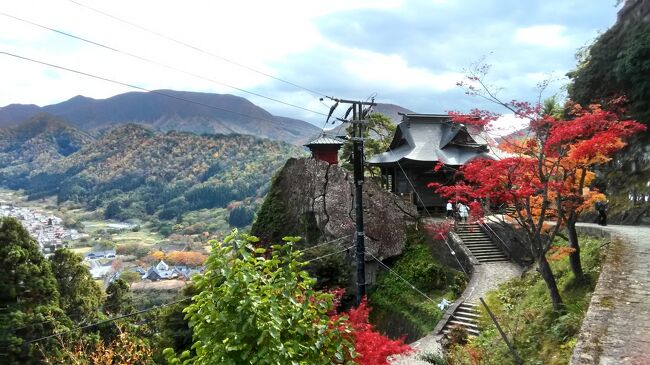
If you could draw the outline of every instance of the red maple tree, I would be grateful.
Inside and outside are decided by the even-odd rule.
[[[393,340],[383,335],[375,330],[373,325],[369,323],[369,316],[371,309],[367,304],[365,297],[357,308],[352,308],[346,312],[329,315],[334,321],[344,317],[346,326],[351,329],[351,335],[354,343],[357,356],[354,361],[361,365],[389,365],[388,359],[392,356],[407,353],[413,350],[411,347],[405,344],[403,340]],[[329,292],[334,295],[334,303],[340,303],[340,298],[345,290],[333,290]]]
[[[460,83],[468,94],[478,96],[500,105],[528,123],[528,131],[526,135],[513,138],[505,138],[500,145],[501,149],[508,152],[508,156],[497,160],[479,159],[471,161],[458,171],[463,180],[453,186],[433,186],[440,195],[461,201],[477,198],[489,199],[493,204],[508,204],[516,209],[515,220],[527,232],[530,250],[537,263],[538,269],[546,283],[555,310],[560,310],[563,306],[557,285],[546,256],[559,229],[566,223],[573,224],[574,229],[578,214],[595,195],[584,190],[593,178],[593,167],[609,161],[612,155],[625,146],[624,140],[633,134],[646,129],[642,124],[622,118],[614,111],[605,111],[597,104],[586,109],[574,105],[568,118],[562,120],[552,106],[518,101],[503,102],[484,81],[489,66],[479,65],[470,71],[466,82]],[[473,111],[474,119],[459,113],[450,113],[453,122],[476,125],[476,120],[495,120],[499,117],[493,113]],[[582,275],[579,260],[579,246],[576,235],[571,243],[572,253],[572,267],[577,277]],[[540,94],[548,84],[542,84],[540,88]],[[549,226],[547,221],[554,221],[555,225]]]

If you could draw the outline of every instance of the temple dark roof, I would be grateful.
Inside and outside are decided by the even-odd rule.
[[[474,126],[467,126],[451,122],[450,116],[442,114],[403,114],[403,120],[398,126],[388,151],[374,156],[367,161],[370,165],[385,165],[408,160],[418,162],[440,162],[447,165],[463,165],[477,157],[493,159],[497,158],[489,147],[497,145],[485,132]]]
[[[343,145],[344,141],[338,138],[324,135],[320,136],[314,140],[304,145],[306,147],[308,147],[314,145]]]

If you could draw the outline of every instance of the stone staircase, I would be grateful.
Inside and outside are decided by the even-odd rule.
[[[480,263],[495,262],[508,261],[508,259],[504,252],[497,246],[493,242],[489,235],[484,232],[478,223],[459,223],[456,229],[458,236],[462,239],[463,243]]]
[[[512,217],[516,217],[517,215],[517,210],[514,206],[510,205],[508,205],[504,210],[504,215],[507,215]]]
[[[456,309],[443,328],[441,333],[446,335],[451,331],[452,327],[457,326],[463,327],[466,330],[469,337],[476,337],[480,333],[478,320],[480,315],[478,305],[473,303],[463,302]]]

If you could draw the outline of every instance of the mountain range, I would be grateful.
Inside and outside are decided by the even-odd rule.
[[[175,131],[162,132],[137,124],[120,125],[96,137],[78,129],[49,114],[40,113],[20,125],[0,129],[0,184],[15,189],[24,189],[31,199],[55,195],[59,202],[71,201],[80,203],[91,210],[107,209],[106,218],[122,219],[152,217],[163,219],[179,219],[185,212],[207,208],[222,208],[232,202],[253,201],[264,196],[274,173],[287,158],[305,155],[302,149],[287,143],[238,134],[198,134]]]
[[[13,104],[0,108],[0,127],[20,124],[39,113],[49,113],[84,131],[94,131],[131,123],[147,125],[162,131],[172,130],[193,132],[199,134],[246,134],[301,145],[320,132],[320,128],[301,120],[275,116],[244,98],[232,95],[168,90],[157,90],[152,92],[132,92],[121,94],[105,99],[97,99],[81,96],[77,96],[60,103],[41,107],[31,104]]]

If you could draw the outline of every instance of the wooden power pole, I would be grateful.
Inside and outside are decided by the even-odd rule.
[[[339,103],[350,104],[353,112],[352,125],[353,159],[354,175],[356,219],[355,245],[356,261],[356,305],[358,306],[366,294],[365,269],[365,243],[363,201],[364,165],[364,127],[369,123],[365,118],[371,107],[375,105],[374,100],[367,102],[337,99],[332,99]],[[367,109],[363,110],[366,105]]]

